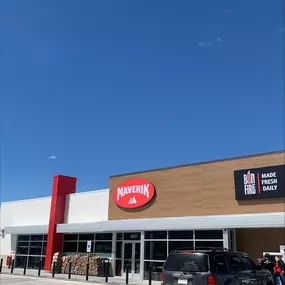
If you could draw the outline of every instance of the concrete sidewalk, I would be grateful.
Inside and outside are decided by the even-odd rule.
[[[54,279],[49,279],[41,278],[31,277],[16,275],[0,274],[0,284],[3,285],[23,285],[21,284],[30,285],[61,285],[59,284],[66,285],[72,285],[70,284],[77,285],[86,285],[86,283],[80,282],[78,283],[73,281],[69,281]]]
[[[55,276],[53,279],[51,272],[41,271],[41,275],[40,278],[47,279],[61,280],[73,282],[89,283],[101,285],[102,284],[106,284],[105,279],[104,277],[90,276],[89,275],[88,281],[86,281],[86,277],[82,275],[71,275],[71,279],[68,279],[68,275],[66,274],[55,274]],[[108,278],[108,282],[107,284],[117,285],[121,285],[126,284],[126,282],[125,278],[121,277],[110,277]],[[148,280],[140,281],[142,280],[133,279],[129,278],[129,280],[128,284],[131,285],[144,285],[148,284]],[[26,271],[26,275],[24,276],[30,277],[34,277],[38,278],[38,270],[31,269],[27,269]],[[13,273],[12,275],[15,276],[23,276],[23,269],[19,269],[15,268]],[[3,268],[2,270],[2,274],[7,275],[11,275],[11,274],[11,270],[7,268]],[[160,285],[160,281],[152,281],[152,285]]]

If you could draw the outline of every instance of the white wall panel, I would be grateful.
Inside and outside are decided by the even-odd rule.
[[[1,203],[0,220],[1,230],[7,227],[19,226],[38,225],[48,225],[49,221],[50,208],[50,204],[51,198],[49,197],[47,198],[43,198],[18,201],[13,202]],[[11,251],[16,251],[17,234],[6,234],[4,231],[4,236],[1,236],[0,243],[0,254],[2,259],[3,257],[6,263],[6,256],[11,254]]]
[[[50,207],[51,197],[34,199],[19,201],[3,203],[1,205],[1,228],[9,226],[13,226],[36,225],[43,225],[49,223]]]
[[[1,203],[0,214],[0,222],[1,230],[5,228],[7,229],[7,233],[0,237],[0,257],[6,259],[6,255],[10,255],[11,251],[15,251],[17,237],[17,233],[34,233],[35,226],[44,233],[46,233],[49,222],[51,197],[43,198],[11,202]],[[109,189],[101,190],[68,195],[66,199],[65,218],[65,223],[81,223],[106,221],[108,218],[109,194]],[[44,231],[40,229],[45,228]]]
[[[108,219],[109,197],[109,190],[107,189],[105,190],[101,190],[72,194],[68,195],[66,200],[65,217],[65,223],[78,223],[95,222],[104,221]]]
[[[11,254],[11,251],[16,251],[16,249],[17,235],[15,235],[5,234],[4,238],[1,237],[0,244],[0,256],[5,259],[5,257]]]

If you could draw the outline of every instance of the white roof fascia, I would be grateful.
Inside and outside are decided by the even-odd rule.
[[[112,220],[97,222],[65,224],[61,224],[57,225],[57,232],[62,233],[97,232],[110,232],[114,231],[121,232],[123,231],[158,230],[205,229],[239,228],[274,228],[285,227],[285,212],[277,212],[275,213],[242,214],[234,215],[223,215],[201,216],[176,217],[164,218],[140,219],[118,220]]]

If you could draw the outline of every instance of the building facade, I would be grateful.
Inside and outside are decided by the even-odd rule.
[[[54,252],[61,252],[65,255],[86,254],[88,243],[90,252],[111,259],[113,275],[123,276],[129,266],[133,278],[146,278],[146,273],[151,264],[159,278],[164,262],[169,252],[178,248],[222,247],[246,252],[254,258],[262,257],[264,252],[279,252],[283,250],[285,243],[285,151],[174,167],[113,176],[109,180],[109,189],[76,194],[76,178],[55,175],[51,198],[46,198],[6,203],[1,203],[1,254],[4,259],[7,255],[15,254],[16,266],[21,267],[27,259],[29,268],[36,267],[41,259],[46,270],[50,269],[52,259]]]

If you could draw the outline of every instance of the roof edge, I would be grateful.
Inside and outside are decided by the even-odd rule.
[[[43,200],[47,200],[51,199],[51,196],[45,196],[47,197],[42,197],[30,198],[18,200],[14,200],[1,202],[1,206],[4,205],[6,205],[16,203],[30,202],[34,201]]]
[[[104,192],[108,192],[111,190],[108,188],[104,189],[92,190],[88,191],[78,192],[70,194],[67,195],[70,196],[70,197],[83,195],[100,193]]]
[[[202,165],[220,162],[228,161],[232,160],[236,160],[254,157],[259,157],[263,156],[276,154],[280,153],[284,153],[285,155],[285,149],[282,150],[274,151],[271,152],[259,153],[249,155],[239,156],[221,159],[218,159],[209,161],[205,161],[193,163],[179,165],[152,169],[125,173],[109,176],[109,178],[121,177],[123,176],[139,174],[144,173],[159,171],[167,170],[185,167]]]

